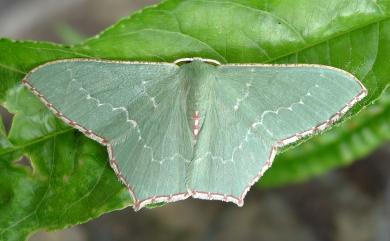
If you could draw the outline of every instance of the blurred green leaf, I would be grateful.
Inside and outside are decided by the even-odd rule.
[[[59,36],[63,43],[68,44],[76,44],[80,43],[86,38],[84,35],[77,31],[69,25],[64,23],[57,25],[56,28],[57,35]]]
[[[59,121],[30,93],[19,84],[24,75],[33,68],[48,61],[69,58],[93,58],[129,60],[165,61],[170,62],[182,57],[196,56],[216,59],[224,63],[316,63],[334,66],[351,72],[364,82],[369,91],[369,96],[349,113],[343,123],[297,147],[279,155],[273,167],[260,182],[270,186],[305,179],[334,167],[348,163],[369,153],[390,136],[388,97],[383,97],[373,105],[368,106],[380,96],[389,82],[390,46],[390,0],[261,0],[167,0],[161,4],[144,10],[122,20],[99,35],[75,46],[56,45],[49,43],[25,41],[0,40],[0,101],[12,113],[16,113],[10,133],[0,132],[0,240],[19,240],[37,229],[57,229],[87,221],[104,213],[130,205],[132,201],[107,164],[107,155],[105,149]],[[31,160],[33,171],[16,163],[23,155]],[[365,105],[370,107],[357,114]]]

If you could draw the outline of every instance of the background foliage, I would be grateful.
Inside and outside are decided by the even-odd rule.
[[[0,141],[0,240],[19,240],[38,229],[57,229],[87,221],[104,213],[131,205],[130,197],[118,181],[107,163],[107,155],[105,149],[59,121],[29,92],[20,85],[20,81],[29,70],[48,61],[69,58],[97,58],[127,60],[163,61],[171,62],[181,57],[196,56],[216,59],[224,63],[314,63],[334,66],[349,71],[362,80],[369,91],[369,96],[348,114],[343,123],[320,135],[278,156],[274,165],[259,184],[265,186],[273,186],[304,179],[322,173],[331,168],[349,163],[367,154],[390,137],[390,93],[385,89],[389,82],[390,46],[390,0],[384,0],[265,0],[261,1],[249,0],[168,0],[157,6],[152,7],[120,21],[99,35],[73,47],[49,43],[0,39],[0,99],[3,106],[14,115],[11,130],[7,134],[1,121]],[[31,160],[32,169],[17,162],[24,156]]]

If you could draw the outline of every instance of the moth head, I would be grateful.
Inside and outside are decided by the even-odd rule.
[[[192,57],[190,58],[182,58],[175,61],[174,64],[181,66],[181,65],[190,63],[195,62],[200,62],[207,63],[216,66],[218,66],[222,64],[218,61],[213,59],[208,59],[197,57]]]

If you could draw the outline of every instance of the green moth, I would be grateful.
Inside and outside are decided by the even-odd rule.
[[[354,76],[342,70],[327,66],[302,64],[294,65],[222,64],[214,60],[197,58],[186,58],[170,63],[128,62],[85,59],[70,59],[50,62],[34,69],[24,78],[23,83],[60,118],[89,137],[107,146],[111,166],[119,178],[127,187],[134,201],[134,208],[138,210],[146,205],[159,202],[171,202],[185,199],[189,197],[227,201],[242,206],[244,197],[250,188],[272,164],[278,148],[325,129],[334,123],[356,103],[367,95],[367,90]]]

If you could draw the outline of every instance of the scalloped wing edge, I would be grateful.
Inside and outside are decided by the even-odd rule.
[[[88,61],[114,63],[139,64],[171,64],[175,65],[182,62],[189,61],[199,60],[217,65],[221,65],[218,61],[210,59],[203,59],[199,57],[177,59],[174,63],[160,62],[117,61],[113,60],[85,59],[79,58],[59,60],[48,62],[33,69],[22,79],[22,84],[25,86],[35,95],[59,118],[70,126],[79,130],[87,137],[98,142],[106,147],[109,155],[109,162],[111,167],[120,181],[124,184],[129,192],[134,203],[133,210],[137,211],[149,204],[164,202],[169,203],[184,200],[190,197],[207,200],[217,200],[234,203],[241,208],[244,203],[244,198],[250,189],[263,175],[272,165],[277,153],[278,148],[288,145],[301,139],[307,136],[313,135],[325,130],[336,122],[356,104],[367,96],[368,92],[364,85],[352,74],[344,70],[329,66],[314,64],[227,64],[223,66],[247,66],[270,67],[315,67],[326,68],[344,73],[356,81],[361,86],[361,91],[342,108],[327,120],[305,131],[297,133],[287,138],[280,140],[273,144],[268,158],[257,174],[248,184],[240,196],[236,196],[218,193],[206,192],[188,189],[188,191],[169,195],[154,196],[143,200],[139,200],[134,190],[121,173],[113,151],[113,148],[109,141],[65,116],[52,104],[27,80],[29,76],[39,69],[50,64],[62,62],[77,61]]]

